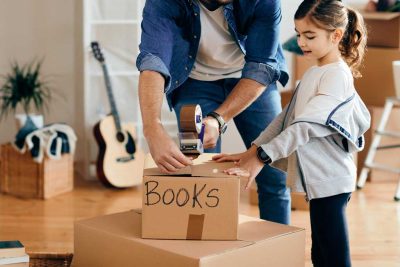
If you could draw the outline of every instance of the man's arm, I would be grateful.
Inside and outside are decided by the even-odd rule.
[[[184,156],[181,152],[178,147],[162,126],[161,121],[161,109],[164,96],[164,91],[168,90],[170,83],[170,74],[169,69],[172,53],[174,30],[177,26],[174,20],[174,16],[173,12],[178,13],[181,11],[175,6],[171,7],[169,3],[157,0],[147,0],[143,12],[142,31],[140,49],[140,53],[136,61],[138,69],[141,73],[139,79],[139,99],[142,117],[143,127],[145,137],[149,146],[150,152],[156,164],[162,171],[167,173],[172,172],[191,164],[191,160]]]
[[[139,82],[139,99],[143,124],[143,131],[149,147],[151,155],[159,168],[164,172],[168,173],[177,171],[177,170],[186,166],[192,164],[191,160],[184,155],[162,126],[161,121],[161,110],[164,94],[164,87],[165,79],[160,73],[153,71],[144,71],[140,73]]]

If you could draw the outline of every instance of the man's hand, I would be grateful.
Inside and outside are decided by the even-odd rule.
[[[163,127],[158,127],[158,129],[154,129],[152,133],[147,136],[147,141],[149,146],[150,152],[155,162],[161,171],[167,174],[170,174],[180,169],[192,164],[192,161],[182,153],[176,144],[172,139],[166,132]]]
[[[255,178],[260,172],[264,166],[264,163],[259,160],[257,156],[257,148],[254,144],[250,149],[243,153],[230,155],[224,154],[217,155],[213,157],[213,160],[220,162],[232,161],[235,163],[236,167],[224,170],[224,172],[230,175],[235,175],[244,177],[248,177],[248,181],[245,187],[246,190],[249,189]]]
[[[219,135],[219,125],[218,121],[214,118],[210,117],[207,117],[203,119],[204,126],[205,124],[205,129],[203,143],[204,148],[206,149],[215,147],[218,141]]]

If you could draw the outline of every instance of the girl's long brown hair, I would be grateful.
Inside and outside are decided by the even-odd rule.
[[[304,0],[300,5],[295,14],[295,20],[306,18],[310,19],[318,27],[329,31],[333,31],[339,28],[344,29],[344,35],[339,45],[339,49],[343,58],[350,67],[355,78],[361,77],[360,68],[365,54],[367,38],[367,31],[361,14],[353,9],[345,6],[340,0]]]

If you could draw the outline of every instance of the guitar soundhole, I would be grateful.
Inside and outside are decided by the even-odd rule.
[[[122,132],[118,132],[116,136],[116,137],[119,142],[123,142],[124,140],[124,136]]]

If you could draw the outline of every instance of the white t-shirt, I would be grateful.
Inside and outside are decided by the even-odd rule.
[[[320,66],[314,66],[307,70],[302,79],[299,86],[294,113],[296,117],[302,113],[309,102],[313,97],[320,94],[332,96],[340,101],[344,101],[352,95],[354,91],[353,77],[350,69],[346,63],[341,60],[341,61]]]
[[[244,59],[244,55],[229,31],[228,24],[224,16],[224,8],[220,7],[214,11],[210,11],[198,1],[200,8],[201,33],[199,47],[194,65],[189,77],[198,80],[211,81],[228,78],[240,78],[245,61]]]

